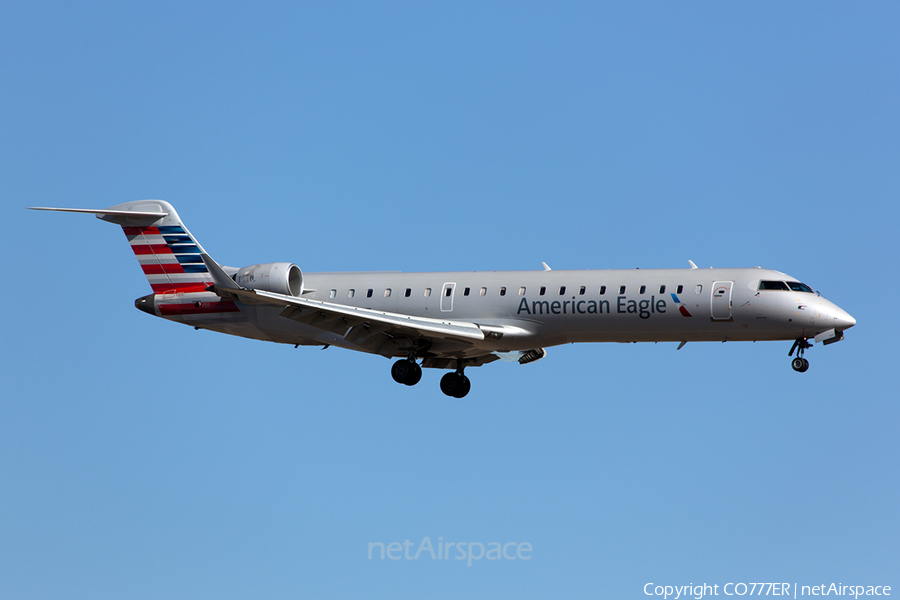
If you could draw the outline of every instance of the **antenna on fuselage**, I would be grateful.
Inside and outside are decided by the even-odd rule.
[[[546,262],[542,262],[542,264],[544,268],[545,271],[549,271],[552,270],[551,267],[548,266]]]
[[[690,265],[691,269],[696,269],[698,268],[692,260],[688,260],[688,261]]]

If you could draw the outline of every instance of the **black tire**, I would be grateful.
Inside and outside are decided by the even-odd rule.
[[[805,372],[808,370],[809,366],[809,362],[807,359],[803,358],[804,359],[800,359],[803,361],[803,365],[801,370],[799,371],[801,372]]]
[[[412,368],[410,374],[408,378],[404,383],[409,386],[414,386],[421,380],[422,376],[422,370],[421,366],[414,362],[411,362]]]
[[[456,395],[462,387],[463,383],[462,376],[455,372],[445,374],[441,379],[440,384],[441,391],[446,395],[452,397],[456,397]]]
[[[392,367],[391,372],[392,377],[396,383],[406,384],[409,379],[412,372],[412,367],[413,363],[406,359],[402,359],[395,362]]]
[[[454,396],[454,397],[458,398],[462,398],[466,396],[469,392],[471,388],[471,383],[468,377],[464,375],[461,376],[462,384],[460,388]]]
[[[802,358],[798,357],[793,359],[791,365],[793,369],[798,372],[804,372],[808,367],[808,361]]]

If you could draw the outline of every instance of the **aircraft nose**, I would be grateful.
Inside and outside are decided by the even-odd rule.
[[[835,316],[835,330],[842,331],[848,329],[856,325],[856,319],[852,317],[849,313],[839,308],[837,308]]]

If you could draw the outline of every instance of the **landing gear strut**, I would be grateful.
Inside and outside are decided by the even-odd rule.
[[[789,353],[791,357],[796,349],[797,351],[797,357],[793,359],[791,364],[793,369],[798,372],[804,372],[808,370],[809,366],[808,360],[803,357],[805,350],[813,346],[807,340],[807,338],[798,338],[794,343]]]
[[[415,352],[411,351],[408,359],[401,359],[394,363],[391,370],[392,377],[396,382],[410,386],[417,384],[421,380],[422,374],[422,369],[416,362]]]
[[[456,372],[445,374],[442,378],[440,384],[441,391],[446,395],[457,398],[463,398],[468,394],[471,388],[470,380],[464,374],[464,366],[459,359]]]

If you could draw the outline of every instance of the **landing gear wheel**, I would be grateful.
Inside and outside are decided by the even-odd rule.
[[[462,398],[467,395],[471,388],[471,384],[468,378],[460,372],[446,373],[442,378],[440,384],[441,390],[445,395],[457,398]]]
[[[806,372],[809,367],[809,363],[807,359],[801,357],[797,357],[792,360],[792,367],[795,371],[800,372]]]
[[[418,364],[411,360],[403,359],[394,363],[391,370],[392,377],[396,382],[410,386],[414,385],[420,381],[422,376],[422,369]]]
[[[803,357],[805,350],[813,346],[806,338],[799,338],[794,343],[789,353],[791,357],[796,349],[797,351],[797,357],[793,359],[791,364],[793,369],[798,372],[806,372],[810,366],[808,360]]]
[[[422,370],[421,366],[414,362],[412,364],[413,366],[412,373],[408,381],[405,382],[406,385],[411,386],[415,385],[421,380],[422,376]]]
[[[471,383],[468,377],[462,374],[463,384],[461,389],[455,397],[462,398],[466,396],[469,392],[471,388]]]

